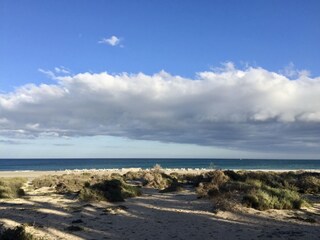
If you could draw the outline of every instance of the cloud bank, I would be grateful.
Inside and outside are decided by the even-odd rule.
[[[35,138],[41,136],[61,137],[107,135],[124,137],[132,139],[154,140],[163,142],[186,143],[246,150],[277,152],[293,151],[320,152],[320,77],[312,78],[305,74],[300,74],[294,81],[283,74],[268,71],[262,68],[237,69],[230,63],[224,68],[198,73],[194,79],[190,79],[172,75],[164,71],[152,75],[123,73],[115,75],[105,73],[80,73],[75,75],[63,76],[50,75],[56,82],[50,85],[45,84],[37,85],[31,84],[22,86],[15,91],[0,95],[0,135],[9,138]]]

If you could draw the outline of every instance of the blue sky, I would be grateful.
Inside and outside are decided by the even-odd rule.
[[[0,97],[7,100],[0,105],[0,157],[61,157],[65,156],[120,157],[153,157],[260,157],[317,157],[318,139],[311,133],[318,133],[318,106],[310,104],[319,99],[315,91],[312,99],[300,98],[302,89],[287,81],[317,82],[320,74],[319,62],[320,48],[320,1],[204,1],[59,1],[11,1],[3,0],[0,4]],[[202,90],[198,93],[204,98],[186,98],[182,94],[178,99],[170,97],[170,92],[164,93],[164,99],[170,99],[176,103],[183,101],[182,105],[165,103],[157,113],[160,121],[169,114],[166,110],[177,107],[184,109],[191,104],[196,109],[217,104],[222,108],[200,112],[186,111],[176,118],[166,118],[167,123],[160,127],[151,124],[140,116],[150,116],[161,102],[154,102],[137,117],[129,111],[139,105],[134,99],[121,98],[114,106],[107,99],[94,113],[103,112],[103,116],[81,124],[104,126],[103,134],[90,128],[90,132],[66,126],[60,122],[74,122],[71,117],[81,118],[81,114],[62,115],[69,110],[60,108],[73,96],[74,101],[70,106],[97,106],[97,101],[90,98],[95,92],[87,92],[88,102],[77,101],[84,89],[91,89],[92,85],[83,85],[83,90],[76,88],[79,84],[78,74],[85,73],[97,76],[91,80],[99,87],[99,73],[106,72],[111,76],[100,76],[107,79],[124,73],[133,74],[141,73],[155,81],[154,75],[164,70],[169,76],[159,75],[162,80],[176,76],[192,81],[210,78],[205,72],[244,72],[254,82],[243,88],[243,94],[251,87],[257,92],[256,80],[267,74],[277,73],[281,82],[285,76],[287,82],[275,87],[300,88],[288,98],[279,97],[280,105],[269,102],[276,90],[272,90],[259,106],[253,106],[246,121],[242,119],[243,113],[236,115],[237,123],[226,126],[225,113],[220,109],[231,108],[233,101],[243,101],[225,96],[213,99]],[[59,96],[49,106],[47,96],[37,96],[40,84],[66,89],[74,94],[66,98]],[[265,135],[270,130],[279,128],[290,133],[288,139],[282,139],[274,147],[269,141],[252,148],[253,135],[267,139],[280,137]],[[224,132],[216,129],[225,129],[226,135],[233,129],[238,135],[228,143],[220,140]],[[32,100],[32,107],[21,99],[28,94],[30,98],[41,99],[42,106]],[[181,130],[173,133],[170,125],[177,120],[182,121]],[[195,91],[187,81],[177,87],[177,91],[191,88],[189,94]],[[116,85],[114,89],[104,87],[104,94],[117,92],[121,86]],[[50,115],[61,119],[49,124],[43,118]],[[135,125],[122,120],[124,116],[140,123]],[[193,138],[190,126],[201,130]],[[33,89],[21,90],[25,84],[35,84]],[[143,89],[146,84],[139,80],[135,87]],[[117,132],[113,131],[115,122],[122,123]],[[117,41],[112,44],[102,41],[113,37]],[[248,83],[237,81],[238,90]],[[249,67],[262,70],[266,72],[250,72]],[[131,109],[121,108],[123,104],[133,104]],[[313,105],[308,110],[298,106],[301,101],[303,106]],[[112,105],[120,111],[104,110]],[[66,86],[67,76],[75,80]],[[84,145],[91,146],[87,151],[79,150]],[[252,120],[265,122],[257,124],[250,125]],[[137,96],[147,96],[149,89]],[[299,154],[290,151],[298,146]],[[8,107],[9,101],[18,105]],[[30,133],[30,125],[37,129]],[[317,91],[318,85],[309,88]],[[138,93],[130,91],[126,95]],[[34,114],[34,118],[25,115]],[[24,134],[15,134],[21,130]],[[271,149],[277,148],[275,154]]]

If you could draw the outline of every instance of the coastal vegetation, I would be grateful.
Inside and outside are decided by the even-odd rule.
[[[163,171],[159,165],[156,165],[154,168],[149,171],[138,171],[136,172],[132,171],[128,172],[123,176],[126,181],[136,181],[141,182],[142,185],[146,187],[155,188],[161,190],[162,190],[170,186],[175,180],[175,178],[167,174]]]
[[[200,174],[193,174],[187,173],[181,174],[174,172],[169,174],[164,171],[159,165],[150,170],[130,171],[122,175],[118,174],[101,175],[88,173],[76,174],[68,174],[57,176],[46,176],[34,179],[32,183],[35,188],[44,187],[54,187],[57,193],[66,194],[76,194],[80,200],[87,201],[105,201],[114,202],[123,201],[127,198],[141,195],[141,187],[145,187],[158,189],[160,193],[175,192],[181,191],[187,186],[195,188],[199,198],[208,198],[212,200],[213,204],[216,209],[229,210],[241,205],[259,210],[276,209],[298,209],[309,204],[305,195],[308,194],[320,194],[320,173],[310,172],[277,172],[216,170],[204,172]]]
[[[200,197],[207,197],[211,199],[217,209],[228,209],[233,208],[239,204],[260,210],[275,209],[299,209],[304,206],[308,206],[308,202],[304,195],[305,194],[319,194],[320,190],[319,186],[320,180],[320,173],[302,172],[284,172],[278,173],[274,172],[244,171],[217,171],[208,172],[196,177],[196,181],[194,181],[198,193]]]
[[[23,189],[22,190],[23,185],[27,182],[27,179],[25,178],[0,178],[0,198],[14,198],[23,196],[25,193]]]
[[[45,176],[37,178],[32,181],[32,185],[36,188],[47,187],[51,187],[55,188],[56,192],[62,194],[76,194],[80,200],[85,201],[103,201],[101,200],[112,202],[124,201],[125,198],[138,196],[141,195],[141,189],[137,186],[131,185],[125,182],[123,178],[120,174],[102,175],[96,175],[88,173],[81,174],[67,174],[63,175]]]
[[[43,240],[33,236],[31,233],[28,233],[23,225],[20,225],[13,228],[8,228],[0,230],[0,239],[3,240]]]
[[[136,186],[130,185],[126,183],[121,179],[113,179],[109,180],[105,180],[101,182],[91,185],[88,183],[80,190],[79,195],[79,199],[85,201],[99,201],[103,200],[111,202],[119,202],[124,201],[125,198],[133,197],[141,195],[141,190]]]

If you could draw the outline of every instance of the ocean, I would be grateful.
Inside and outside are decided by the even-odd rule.
[[[276,170],[309,170],[313,169],[320,170],[320,160],[300,160],[280,159],[282,160],[268,159],[171,159],[149,158],[143,158],[139,159],[135,158],[107,159],[96,159],[92,158],[74,159],[64,159],[61,158],[57,159],[0,159],[0,171],[31,171],[62,170],[87,169],[136,168],[144,168],[142,169],[151,168],[157,164],[164,168],[190,168],[223,169],[234,169],[253,170],[257,169]]]

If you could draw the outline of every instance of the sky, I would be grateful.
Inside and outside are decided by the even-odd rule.
[[[258,1],[214,0],[183,0],[138,0],[134,1],[114,0],[74,0],[66,1],[46,0],[1,0],[0,5],[0,158],[103,157],[112,157],[255,158],[320,158],[320,2],[316,0],[267,0]]]

